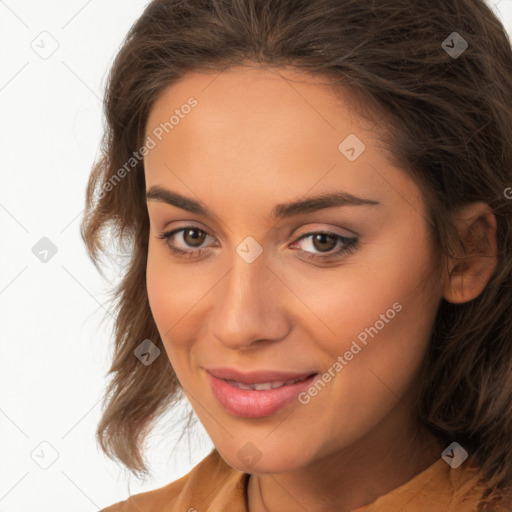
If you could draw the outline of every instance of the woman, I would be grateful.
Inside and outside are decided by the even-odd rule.
[[[130,260],[118,289],[114,358],[98,438],[103,450],[138,475],[147,470],[140,449],[157,419],[185,394],[216,448],[182,479],[108,507],[105,511],[274,511],[342,512],[511,510],[512,454],[512,192],[512,50],[503,27],[483,0],[420,3],[410,0],[278,0],[159,0],[151,2],[129,33],[113,65],[105,96],[107,128],[101,156],[90,176],[82,235],[96,265],[108,232],[127,245]]]

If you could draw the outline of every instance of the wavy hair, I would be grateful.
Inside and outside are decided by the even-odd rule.
[[[153,0],[131,28],[113,62],[105,88],[104,111],[106,122],[100,153],[93,166],[86,191],[86,209],[80,231],[89,255],[101,274],[100,256],[109,255],[104,239],[119,241],[126,251],[127,264],[115,291],[115,321],[113,355],[97,439],[103,451],[137,475],[147,471],[141,446],[157,420],[182,397],[181,386],[167,357],[158,357],[150,369],[133,356],[135,347],[149,337],[163,352],[164,348],[148,303],[145,279],[149,226],[145,197],[144,161],[133,156],[142,145],[149,113],[160,92],[192,70],[218,71],[249,63],[278,68],[288,65],[312,76],[329,78],[336,89],[358,99],[359,110],[386,131],[385,141],[397,163],[422,187],[428,207],[428,223],[439,261],[447,261],[454,231],[452,214],[460,207],[478,200],[488,203],[497,219],[498,265],[481,295],[463,305],[441,301],[422,368],[421,387],[416,411],[421,425],[448,444],[455,440],[475,456],[491,489],[509,489],[512,485],[512,188],[512,46],[503,25],[483,0],[295,0]],[[453,37],[465,39],[469,47],[460,55],[449,54],[444,48],[455,47]]]

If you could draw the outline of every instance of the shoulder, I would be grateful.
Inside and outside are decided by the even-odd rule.
[[[99,512],[189,512],[214,510],[218,512],[225,510],[247,512],[246,503],[246,488],[249,475],[234,469],[223,460],[218,451],[215,449],[188,473],[182,477],[160,488],[134,495],[123,501],[104,508]]]
[[[389,511],[414,512],[430,512],[434,511],[453,512],[512,512],[512,508],[502,508],[503,502],[499,503],[494,499],[484,499],[486,488],[482,472],[475,459],[471,458],[459,466],[450,466],[443,458],[439,459],[423,471],[404,484],[381,496],[371,503],[356,509],[352,512],[385,512]]]

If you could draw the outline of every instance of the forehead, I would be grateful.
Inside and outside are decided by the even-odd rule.
[[[220,72],[206,71],[196,71],[188,73],[162,91],[152,107],[146,129],[150,130],[152,126],[169,119],[169,115],[187,103],[190,98],[195,98],[201,108],[195,109],[194,118],[210,119],[210,126],[215,124],[212,118],[216,116],[218,126],[228,117],[232,127],[234,122],[250,119],[252,123],[265,122],[269,125],[278,118],[281,122],[288,121],[296,121],[298,117],[304,121],[296,128],[301,128],[307,123],[312,129],[331,130],[343,129],[348,125],[358,124],[361,129],[375,130],[375,126],[357,114],[352,96],[348,90],[341,90],[328,85],[323,77],[312,76],[294,68],[267,68],[253,65],[234,67]]]
[[[380,139],[380,128],[358,114],[353,98],[324,83],[325,79],[310,76],[293,69],[241,67],[218,72],[191,72],[162,91],[152,108],[146,127],[146,135],[155,138],[155,147],[144,157],[147,189],[154,185],[164,185],[184,195],[209,196],[214,192],[215,206],[228,206],[240,213],[250,204],[258,201],[276,204],[282,202],[284,192],[290,197],[342,189],[354,195],[393,200],[401,196],[422,201],[408,175],[394,165],[393,160]],[[348,159],[342,150],[347,140],[361,152],[355,160]],[[160,138],[153,136],[157,129]]]
[[[310,76],[293,69],[267,69],[256,67],[240,67],[218,72],[189,72],[177,82],[164,89],[152,107],[146,127],[146,136],[152,136],[157,144],[145,160],[146,164],[165,158],[190,167],[194,164],[204,166],[214,162],[227,164],[226,160],[244,162],[244,167],[264,169],[272,162],[277,163],[286,160],[296,160],[295,164],[326,172],[333,165],[351,163],[340,154],[339,144],[352,134],[364,141],[366,155],[386,157],[376,145],[376,127],[358,115],[349,96],[334,93],[334,88],[323,83],[325,79]],[[352,168],[358,164],[351,161]]]

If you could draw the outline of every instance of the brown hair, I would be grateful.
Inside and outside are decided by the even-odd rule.
[[[96,434],[104,453],[121,461],[132,473],[147,472],[140,448],[157,419],[181,398],[181,387],[167,357],[158,357],[148,368],[134,356],[134,348],[148,338],[164,351],[148,302],[145,279],[149,226],[146,204],[143,160],[134,158],[135,151],[142,146],[149,112],[160,92],[192,70],[216,70],[251,63],[274,67],[290,66],[314,76],[330,78],[339,91],[348,91],[381,128],[389,128],[383,138],[398,163],[422,186],[428,206],[430,230],[439,255],[448,256],[454,228],[450,215],[459,207],[475,201],[488,202],[497,220],[498,266],[482,294],[464,305],[441,302],[422,370],[421,391],[417,411],[420,423],[445,442],[456,441],[478,460],[492,487],[506,488],[512,484],[512,196],[506,192],[512,185],[512,50],[503,26],[483,0],[379,0],[156,0],[150,3],[130,30],[111,68],[104,99],[106,127],[102,142],[102,152],[91,173],[87,189],[86,213],[80,230],[90,256],[101,273],[100,254],[108,252],[101,240],[105,229],[128,251],[129,261],[116,291],[115,344],[103,415]],[[460,35],[469,45],[461,55],[449,55],[448,49]]]

